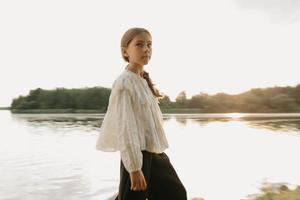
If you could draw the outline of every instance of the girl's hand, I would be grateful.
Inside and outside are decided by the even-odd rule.
[[[142,171],[140,170],[132,172],[130,174],[131,183],[131,187],[130,189],[134,191],[139,191],[146,190],[147,186],[147,184],[144,176]]]

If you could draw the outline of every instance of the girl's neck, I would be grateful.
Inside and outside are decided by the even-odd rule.
[[[133,72],[142,77],[144,69],[142,68],[145,66],[141,66],[128,63],[130,64],[127,65],[127,69]]]

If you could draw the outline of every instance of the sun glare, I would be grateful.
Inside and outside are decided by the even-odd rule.
[[[240,118],[246,115],[242,113],[228,113],[224,115],[231,118]]]

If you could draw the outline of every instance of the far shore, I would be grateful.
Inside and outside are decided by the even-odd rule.
[[[83,113],[81,114],[88,113],[104,113],[106,112],[105,109],[11,109],[11,112],[14,113],[23,113],[34,114],[53,113],[58,113],[56,114],[63,113]],[[163,112],[161,113],[203,113],[202,110],[203,109],[193,108],[164,108],[160,110]],[[4,110],[8,110],[10,109],[6,109]]]
[[[9,110],[12,112],[10,113],[19,114],[23,114],[21,113],[28,114],[45,114],[49,113],[56,114],[66,114],[70,113],[83,114],[98,114],[100,113],[105,114],[107,110],[103,109],[13,109],[5,108],[7,109],[0,108],[0,110]],[[228,113],[243,113],[241,112],[204,112],[202,109],[198,108],[161,108],[162,113],[165,114],[203,114]],[[300,113],[298,112],[269,112],[265,112],[261,111],[263,112],[253,112],[254,113],[252,114],[259,113],[275,113],[273,114],[280,113]],[[248,113],[252,113],[252,112],[246,112]]]

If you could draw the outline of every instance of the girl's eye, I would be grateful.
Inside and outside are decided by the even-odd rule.
[[[144,47],[144,44],[140,43],[139,42],[136,46],[140,47]],[[152,44],[149,44],[146,46],[151,47],[152,47]]]

